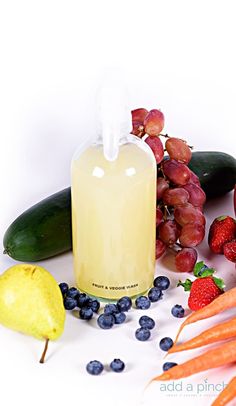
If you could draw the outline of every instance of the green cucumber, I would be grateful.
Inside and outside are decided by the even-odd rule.
[[[191,160],[188,166],[199,178],[202,189],[206,192],[207,199],[220,196],[225,194],[233,189],[236,183],[236,159],[232,156],[228,154],[220,152],[214,151],[197,151],[193,152]]]
[[[65,252],[71,250],[72,246],[71,225],[71,193],[69,187],[43,200],[26,211],[15,220],[6,231],[3,242],[4,246],[4,252],[16,260],[23,261],[32,262],[46,259]],[[208,198],[222,195],[233,189],[236,182],[236,160],[231,156],[225,153],[204,151],[202,152],[193,152],[189,167],[199,178],[202,186]]]
[[[37,261],[49,258],[72,249],[71,222],[71,198],[70,187],[52,195],[31,207],[23,213],[10,225],[5,234],[3,242],[4,248],[4,252],[16,260],[31,262]]]

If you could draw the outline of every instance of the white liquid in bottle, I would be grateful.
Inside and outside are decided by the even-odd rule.
[[[153,281],[155,262],[155,246],[156,176],[156,162],[150,149],[140,140],[133,136],[129,136],[129,140],[120,146],[117,159],[109,162],[104,156],[102,145],[96,144],[91,146],[78,157],[73,160],[72,167],[72,212],[74,268],[78,288],[94,296],[110,299],[116,299],[124,295],[134,296],[144,292],[150,287]]]

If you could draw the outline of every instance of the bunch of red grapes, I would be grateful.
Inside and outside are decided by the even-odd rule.
[[[156,258],[160,258],[169,247],[175,254],[175,262],[177,270],[181,272],[191,272],[197,260],[197,252],[195,247],[202,242],[205,234],[205,218],[203,214],[203,208],[206,198],[204,191],[202,189],[198,178],[187,166],[191,158],[192,153],[190,148],[184,140],[175,137],[171,137],[166,134],[161,134],[164,126],[164,115],[160,110],[154,109],[148,112],[145,108],[140,108],[132,111],[132,122],[133,126],[132,133],[140,138],[144,137],[145,142],[149,145],[153,152],[157,163],[157,197],[156,220],[157,233],[156,236]],[[163,146],[162,138],[165,141]]]

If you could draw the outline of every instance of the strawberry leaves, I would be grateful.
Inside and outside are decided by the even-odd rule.
[[[197,263],[196,262],[193,273],[194,275],[197,279],[201,278],[212,277],[216,286],[223,291],[225,287],[225,284],[223,280],[212,275],[216,272],[214,268],[209,268],[206,264],[205,266],[204,261],[201,261]],[[193,283],[194,282],[187,278],[185,282],[179,281],[176,287],[181,286],[184,288],[184,291],[190,291]]]
[[[203,261],[199,261],[201,262],[196,263],[193,273],[195,277],[199,278],[203,278],[208,276],[212,276],[215,271],[215,269],[214,268],[210,268],[205,265]]]
[[[189,291],[191,290],[192,282],[190,279],[186,279],[186,281],[185,282],[181,282],[180,279],[177,285],[178,288],[178,286],[182,286],[184,287],[184,291]]]
[[[215,283],[219,288],[220,289],[223,291],[225,287],[225,284],[223,280],[224,279],[213,277]]]

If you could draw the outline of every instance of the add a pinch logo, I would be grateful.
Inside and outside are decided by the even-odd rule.
[[[160,392],[164,393],[169,396],[185,396],[183,397],[190,396],[215,396],[223,390],[227,385],[227,383],[223,381],[217,382],[209,382],[208,379],[204,379],[202,382],[192,383],[186,382],[182,380],[180,381],[171,381],[167,383],[160,383],[159,388]]]

